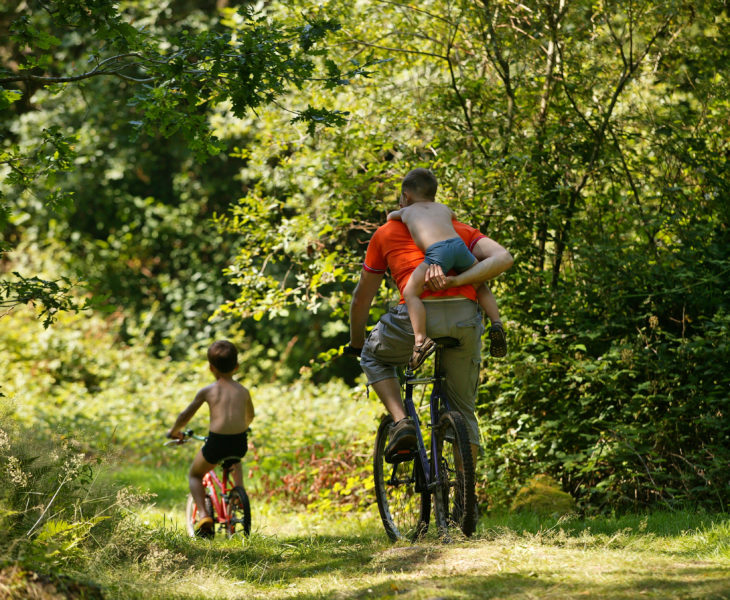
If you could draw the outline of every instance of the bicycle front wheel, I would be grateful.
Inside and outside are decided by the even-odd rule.
[[[393,541],[400,539],[414,541],[427,532],[430,515],[430,494],[426,491],[424,479],[420,474],[420,462],[417,458],[397,464],[388,464],[384,458],[384,451],[387,445],[393,422],[391,415],[386,415],[381,422],[376,435],[373,472],[377,503],[382,521],[388,537]]]
[[[474,466],[466,426],[462,415],[454,410],[440,416],[436,430],[436,440],[438,456],[439,480],[434,492],[437,521],[441,535],[448,535],[449,528],[457,527],[467,536],[472,535],[476,528],[476,503]]]
[[[188,493],[186,509],[186,529],[189,536],[195,537],[195,525],[198,519],[198,508],[191,494]],[[206,494],[205,499],[206,510],[215,523],[216,517],[211,498],[209,494]]]
[[[244,488],[236,485],[230,492],[227,505],[228,517],[228,521],[226,527],[227,534],[230,537],[237,533],[242,533],[246,536],[250,535],[251,521],[251,514],[249,498]]]

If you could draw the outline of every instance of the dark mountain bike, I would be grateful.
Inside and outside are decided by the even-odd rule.
[[[458,345],[458,340],[448,337],[434,339],[437,345],[434,362],[434,375],[417,379],[412,371],[406,370],[404,402],[405,410],[417,426],[417,450],[400,455],[396,464],[386,463],[384,454],[394,422],[390,415],[384,416],[377,431],[374,455],[374,480],[378,507],[385,530],[391,540],[406,539],[414,542],[428,531],[431,512],[431,497],[435,510],[435,520],[440,537],[448,540],[450,528],[459,528],[467,537],[474,533],[477,522],[474,465],[465,422],[461,414],[451,409],[445,394],[442,364],[442,349]],[[429,406],[430,416],[427,435],[424,439],[417,410],[413,400],[414,386],[432,384]]]

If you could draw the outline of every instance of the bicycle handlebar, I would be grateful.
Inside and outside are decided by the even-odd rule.
[[[193,440],[205,441],[206,439],[204,436],[196,435],[192,429],[189,429],[182,432],[182,438],[172,439],[164,443],[164,446],[181,445]]]

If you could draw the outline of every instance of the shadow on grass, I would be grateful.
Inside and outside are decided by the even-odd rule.
[[[566,517],[560,518],[542,517],[533,513],[496,513],[483,518],[480,522],[479,537],[487,539],[501,536],[507,529],[520,536],[526,533],[537,534],[559,529],[570,536],[578,536],[586,532],[593,534],[614,535],[618,533],[631,533],[661,537],[673,537],[691,531],[709,530],[717,527],[730,529],[730,513],[715,513],[711,514],[689,510],[681,511],[655,511],[645,514],[629,514],[617,517]]]
[[[328,597],[340,600],[426,598],[436,600],[458,599],[463,600],[484,600],[495,598],[505,600],[523,598],[557,599],[584,598],[615,600],[634,600],[638,598],[671,599],[701,598],[705,600],[727,600],[730,596],[730,581],[727,570],[717,567],[688,567],[674,570],[662,576],[646,576],[632,577],[627,581],[594,583],[556,580],[551,574],[504,573],[485,575],[460,575],[452,577],[424,577],[419,581],[392,581],[354,588],[348,591],[344,589],[332,590],[330,594],[314,593],[294,594],[288,597],[294,600],[313,600]]]
[[[373,536],[364,537],[360,535],[342,536],[321,535],[274,539],[254,535],[248,540],[235,539],[223,541],[206,541],[179,537],[170,544],[175,551],[184,555],[190,566],[205,567],[225,565],[227,576],[238,580],[254,581],[261,585],[293,583],[300,579],[312,577],[322,574],[334,574],[346,578],[363,572],[363,567],[370,563],[374,555],[383,550],[383,541]]]

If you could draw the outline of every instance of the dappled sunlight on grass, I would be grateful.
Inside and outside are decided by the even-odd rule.
[[[151,505],[138,517],[147,521],[154,553],[171,564],[169,569],[155,569],[148,546],[125,569],[120,564],[107,583],[119,598],[173,598],[334,599],[348,600],[397,598],[410,600],[453,599],[604,598],[609,599],[730,598],[730,559],[711,550],[727,532],[727,518],[674,513],[675,524],[687,527],[673,535],[666,530],[668,516],[656,515],[654,519],[637,517],[637,532],[632,531],[626,519],[575,519],[557,523],[546,520],[532,531],[519,527],[517,517],[483,517],[477,536],[443,545],[430,538],[416,544],[388,542],[376,513],[338,518],[304,511],[282,511],[280,506],[269,504],[254,507],[254,533],[248,538],[204,540],[189,539],[179,525],[183,512],[164,512]],[[660,534],[646,530],[655,527]]]

